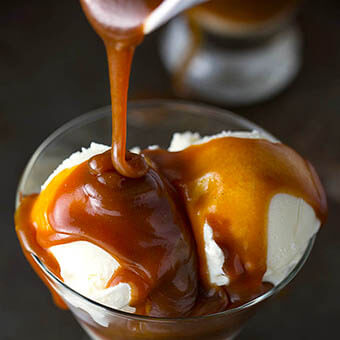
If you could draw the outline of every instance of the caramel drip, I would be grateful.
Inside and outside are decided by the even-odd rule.
[[[208,13],[218,18],[223,20],[249,24],[255,24],[268,21],[288,10],[295,7],[298,4],[299,0],[213,0],[202,4],[190,10],[190,13],[194,15],[199,14]]]
[[[192,146],[180,152],[174,153],[162,150],[144,150],[145,157],[150,158],[160,172],[176,187],[187,210],[195,237],[200,263],[201,276],[205,285],[210,286],[204,248],[204,225],[208,224],[213,230],[214,239],[224,252],[226,258],[224,269],[231,281],[228,291],[234,302],[247,300],[262,291],[261,281],[266,269],[267,241],[267,217],[271,198],[278,193],[285,193],[302,198],[313,207],[318,218],[323,222],[326,218],[327,208],[325,193],[315,172],[311,165],[290,148],[282,144],[260,140],[233,138],[219,138],[200,145]]]
[[[143,23],[146,18],[163,0],[99,0],[93,1],[85,0],[81,0],[81,4],[86,15],[89,21],[97,33],[103,40],[106,48],[108,60],[111,92],[112,112],[112,146],[111,157],[113,166],[121,175],[132,178],[142,177],[147,172],[147,165],[142,157],[135,155],[126,155],[126,136],[127,102],[130,70],[135,48],[143,39]]]
[[[38,193],[28,196],[21,199],[20,205],[15,214],[15,222],[16,230],[24,255],[34,270],[51,292],[53,299],[57,306],[65,310],[67,307],[63,300],[56,292],[37,263],[32,259],[32,254],[37,255],[42,262],[56,275],[60,277],[60,270],[59,265],[55,258],[46,250],[39,245],[37,241],[37,231],[38,227],[34,225],[34,222],[31,217],[33,207],[38,197]]]
[[[130,68],[134,51],[134,47],[126,47],[119,51],[116,50],[110,43],[106,43],[108,57],[110,77],[112,105],[112,112],[114,112],[112,119],[112,147],[111,158],[114,168],[121,174],[127,177],[133,178],[137,178],[145,175],[147,168],[145,161],[140,156],[130,154],[126,155],[126,130],[127,108],[127,99]]]

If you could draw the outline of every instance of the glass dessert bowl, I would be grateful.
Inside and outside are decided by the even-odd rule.
[[[165,66],[173,77],[174,90],[183,97],[193,96],[214,102],[236,106],[247,105],[264,101],[279,93],[293,81],[301,67],[302,41],[302,35],[298,27],[294,22],[301,1],[277,0],[245,1],[223,0],[213,0],[196,7],[189,11],[187,15],[183,15],[171,21],[165,30],[160,48],[161,56]]]
[[[238,307],[221,312],[204,316],[181,318],[160,318],[136,315],[107,307],[84,296],[69,287],[47,268],[39,258],[32,254],[33,261],[40,267],[46,280],[62,298],[86,332],[94,339],[208,339],[231,339],[237,336],[245,323],[256,311],[259,306],[286,286],[295,276],[302,267],[308,257],[314,242],[314,236],[310,241],[300,261],[283,281],[259,297]],[[273,138],[270,134],[251,122],[229,112],[205,106],[178,102],[156,101],[130,103],[128,110],[128,147],[139,146],[143,148],[155,144],[167,149],[173,132],[193,131],[198,132],[202,135],[213,135],[223,130],[246,131],[256,130],[269,138]],[[41,186],[56,167],[71,154],[94,141],[99,143],[110,144],[111,138],[111,108],[107,107],[89,113],[73,120],[60,128],[42,143],[30,160],[24,172],[18,188],[16,205],[18,206],[21,195],[26,195],[40,191]]]

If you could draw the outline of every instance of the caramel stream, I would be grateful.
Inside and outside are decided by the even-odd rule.
[[[88,0],[81,0],[82,7],[89,21],[95,30],[104,42],[106,48],[108,60],[110,81],[112,108],[112,148],[111,155],[113,167],[121,174],[127,177],[136,178],[143,176],[146,172],[147,166],[141,157],[126,152],[126,127],[127,107],[128,89],[131,65],[134,53],[135,47],[143,41],[143,24],[148,15],[157,7],[158,7],[163,0],[98,0],[94,1]]]

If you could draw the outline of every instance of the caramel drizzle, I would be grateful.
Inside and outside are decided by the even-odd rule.
[[[86,15],[89,21],[95,30],[104,42],[107,52],[111,93],[112,111],[112,146],[111,153],[112,165],[121,175],[131,178],[138,178],[145,175],[148,167],[144,159],[140,156],[131,154],[126,152],[126,135],[127,105],[129,81],[132,60],[136,46],[142,42],[143,38],[143,23],[146,18],[163,0],[98,0],[94,1],[86,0],[81,0],[81,4]]]

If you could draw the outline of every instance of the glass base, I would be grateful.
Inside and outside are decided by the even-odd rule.
[[[217,41],[204,36],[202,42],[197,46],[194,53],[192,52],[194,36],[189,28],[186,20],[180,17],[171,22],[165,31],[161,44],[161,55],[167,69],[181,81],[179,85],[177,80],[175,90],[182,96],[198,96],[207,100],[223,104],[242,105],[251,104],[268,99],[282,90],[294,79],[301,65],[301,47],[302,43],[301,34],[297,26],[291,25],[267,38],[259,38],[257,42],[251,39],[247,41],[234,38],[218,37]],[[190,60],[186,59],[191,54]]]
[[[279,284],[264,294],[242,306],[212,315],[196,317],[166,319],[141,316],[129,314],[107,307],[89,299],[76,292],[66,285],[47,268],[36,256],[32,257],[54,289],[67,304],[70,310],[81,326],[90,337],[95,340],[139,340],[143,339],[164,340],[192,339],[209,340],[226,340],[235,338],[247,322],[257,311],[264,302],[277,293],[291,281],[301,268],[308,257],[314,242],[313,238],[300,261],[288,276]],[[128,148],[138,145],[142,148],[157,144],[163,148],[167,148],[173,132],[195,131],[203,135],[213,135],[222,131],[248,131],[257,130],[269,139],[275,138],[256,125],[244,119],[225,110],[221,110],[207,106],[173,101],[146,101],[130,103],[128,107],[128,123],[129,139]],[[94,141],[98,143],[109,144],[111,140],[111,107],[106,107],[81,116],[62,126],[43,142],[31,158],[25,170],[18,187],[16,205],[18,206],[20,196],[38,192],[46,179],[59,164],[71,154]],[[88,340],[84,333],[83,340]]]
[[[88,335],[84,334],[84,336],[80,339],[83,340],[103,340],[97,336],[90,331],[86,326],[82,325],[82,327],[87,334]],[[233,340],[237,338],[241,331],[237,331],[233,336],[225,338],[224,340]]]

